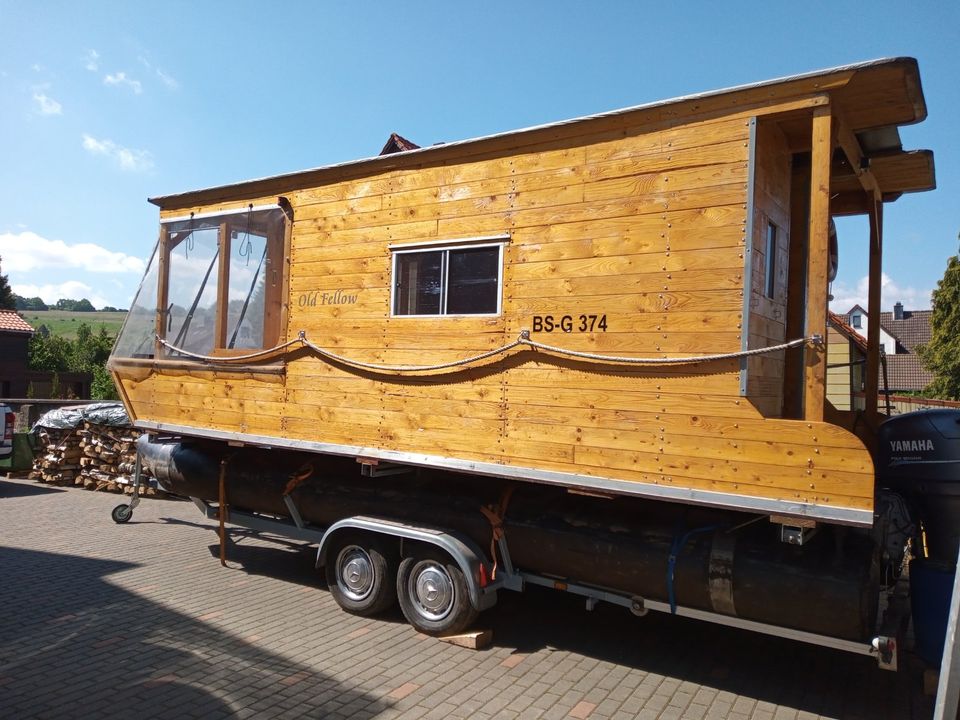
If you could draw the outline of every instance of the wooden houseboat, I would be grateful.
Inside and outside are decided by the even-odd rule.
[[[825,409],[827,293],[836,247],[829,242],[830,217],[865,213],[872,229],[859,251],[870,256],[870,322],[879,317],[883,203],[934,187],[932,152],[902,150],[897,127],[922,120],[926,113],[916,61],[898,57],[273,177],[150,199],[160,210],[160,239],[110,364],[130,416],[141,429],[461,471],[578,488],[866,526],[873,520],[874,474],[869,441],[876,424],[877,331],[869,332],[866,416],[853,433],[853,415]]]
[[[184,441],[141,448],[145,462],[176,492],[194,497],[212,518],[243,524],[317,542],[332,592],[344,609],[370,615],[398,598],[408,619],[425,633],[457,631],[494,601],[496,590],[540,583],[623,605],[640,615],[652,608],[769,632],[891,658],[895,644],[875,635],[880,566],[897,571],[909,533],[905,505],[877,488],[878,430],[877,395],[883,205],[935,185],[932,152],[903,150],[897,129],[927,116],[916,63],[907,57],[853,65],[421,149],[391,137],[389,155],[152,199],[160,209],[160,238],[109,364],[135,426]],[[866,411],[839,410],[827,403],[827,295],[839,256],[831,217],[857,214],[869,217],[869,236],[843,240],[869,257],[869,330],[865,371]],[[128,518],[132,505],[119,507],[118,523]]]

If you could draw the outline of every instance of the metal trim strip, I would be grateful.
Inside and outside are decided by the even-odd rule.
[[[246,207],[227,210],[203,212],[168,218],[161,218],[160,225],[176,222],[203,219],[213,217],[232,215],[276,209],[282,209],[279,204],[250,205]]]
[[[873,511],[764,498],[712,491],[675,487],[525,467],[505,465],[382,449],[249,434],[139,420],[133,424],[137,429],[243,443],[251,445],[355,457],[366,457],[415,466],[448,469],[471,474],[478,474],[553,485],[611,492],[623,495],[764,514],[778,514],[815,519],[840,524],[869,527],[873,524]]]
[[[387,244],[387,249],[391,251],[402,251],[413,250],[419,248],[455,248],[462,245],[472,245],[476,243],[503,243],[510,242],[512,236],[508,233],[494,235],[444,239]]]
[[[750,326],[750,316],[752,293],[753,258],[756,166],[757,138],[757,117],[752,117],[749,124],[748,178],[747,187],[746,222],[744,240],[744,277],[743,302],[741,322],[741,351],[749,350]],[[748,385],[748,367],[749,357],[741,357],[740,362],[739,380],[740,386],[740,397],[746,397]]]

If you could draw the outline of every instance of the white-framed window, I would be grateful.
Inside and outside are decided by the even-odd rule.
[[[855,314],[851,316],[851,323],[852,327],[856,329],[860,329],[862,325],[861,320],[862,316],[859,314]]]
[[[390,247],[392,253],[391,316],[422,317],[476,315],[500,315],[502,298],[503,248],[509,236],[497,236],[412,244],[395,245]]]

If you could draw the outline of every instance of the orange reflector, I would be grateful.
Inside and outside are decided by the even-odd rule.
[[[554,585],[554,589],[561,591],[566,591],[568,587],[566,583],[559,582],[555,582]]]
[[[485,566],[483,563],[480,563],[479,568],[478,574],[479,578],[479,584],[481,588],[485,587],[488,583],[488,579]]]

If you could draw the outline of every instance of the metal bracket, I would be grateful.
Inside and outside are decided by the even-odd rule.
[[[798,518],[780,515],[774,515],[770,516],[770,523],[775,523],[780,525],[780,541],[791,545],[802,546],[808,542],[815,534],[818,528],[816,521],[806,518]]]
[[[785,525],[781,525],[780,532],[780,541],[788,544],[798,546],[802,546],[808,542],[817,532],[818,527],[805,527]]]
[[[882,636],[877,636],[871,643],[872,648],[877,654],[878,667],[885,670],[898,671],[898,647],[896,639],[892,637]]]
[[[291,497],[287,494],[283,495],[283,500],[286,507],[297,528],[302,529],[306,526],[299,511]]]
[[[357,462],[361,464],[361,475],[365,477],[375,478],[410,473],[415,469],[411,466],[370,458],[357,458]]]

